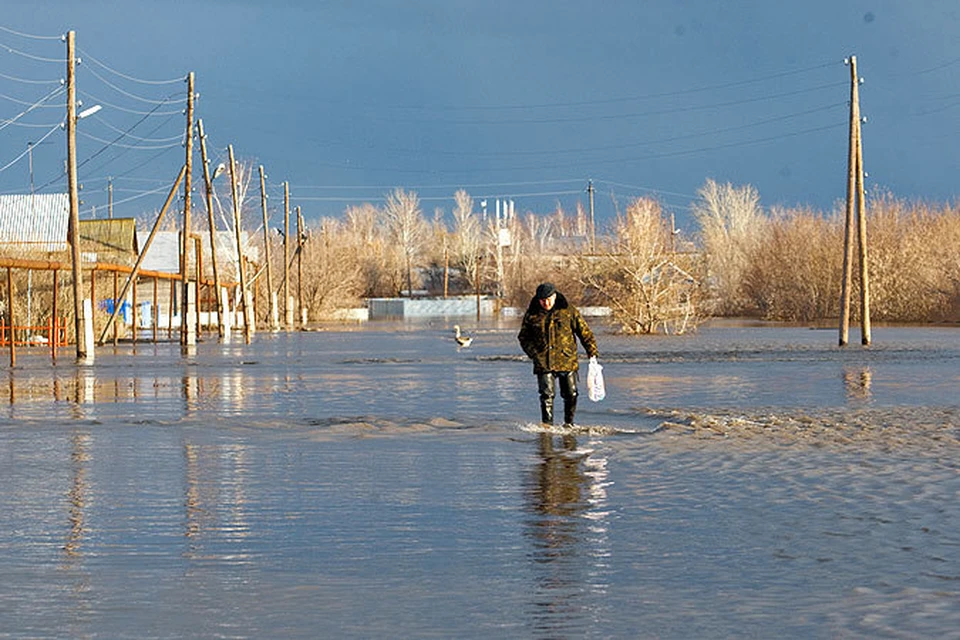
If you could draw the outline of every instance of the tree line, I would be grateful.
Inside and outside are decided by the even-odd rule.
[[[416,194],[397,188],[380,207],[370,204],[348,207],[340,218],[324,218],[310,227],[303,257],[303,302],[312,318],[325,318],[338,308],[361,305],[364,298],[409,295],[466,295],[478,291],[501,298],[503,304],[524,307],[538,281],[551,280],[578,304],[610,306],[614,321],[627,333],[684,333],[711,316],[744,316],[770,320],[816,322],[839,317],[844,218],[840,205],[828,213],[808,208],[762,207],[756,188],[706,181],[691,208],[696,227],[692,233],[681,234],[659,201],[644,196],[628,202],[605,227],[591,230],[583,209],[495,217],[476,212],[474,199],[465,191],[455,192],[452,217],[440,208],[427,217]],[[960,211],[954,206],[905,201],[879,189],[868,197],[868,264],[874,320],[896,322],[932,322],[958,319],[960,299]]]

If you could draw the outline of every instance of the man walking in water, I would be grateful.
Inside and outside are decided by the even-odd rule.
[[[538,286],[524,316],[518,338],[521,348],[533,362],[534,372],[537,377],[541,411],[541,419],[544,424],[552,425],[555,390],[555,381],[559,384],[560,394],[564,401],[564,425],[573,425],[578,396],[577,383],[578,375],[577,338],[592,360],[599,356],[595,337],[577,309],[548,281]]]

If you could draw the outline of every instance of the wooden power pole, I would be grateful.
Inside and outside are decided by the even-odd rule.
[[[303,304],[302,271],[303,250],[305,235],[305,227],[301,212],[301,207],[297,205],[296,209],[297,235],[297,308],[299,311],[301,328],[305,325],[307,320],[305,310]]]
[[[244,323],[244,337],[247,344],[251,342],[254,320],[252,305],[248,304],[250,296],[248,295],[246,277],[244,264],[245,260],[243,249],[241,226],[240,206],[238,190],[238,179],[232,145],[228,145],[228,150],[232,197],[236,247],[237,247],[237,267],[240,285],[240,302],[242,303]]]
[[[869,284],[867,262],[866,216],[862,154],[861,120],[858,88],[861,81],[857,73],[856,56],[850,56],[846,61],[850,68],[851,85],[850,94],[850,113],[848,159],[848,177],[844,239],[843,275],[841,297],[839,346],[847,346],[849,337],[849,320],[852,283],[852,273],[854,228],[856,224],[857,233],[860,285],[860,297],[861,343],[868,346],[871,342],[871,332],[869,306]]]
[[[289,238],[289,217],[290,213],[289,198],[289,182],[284,182],[284,238],[283,247],[284,263],[283,290],[285,321],[285,328],[287,331],[291,330],[294,318],[292,301],[289,291],[289,281],[290,277],[289,268],[289,263],[290,259],[289,254],[290,245]]]
[[[184,199],[183,232],[181,238],[181,280],[182,284],[181,307],[181,344],[186,345],[195,343],[196,335],[194,331],[190,331],[188,317],[193,313],[197,303],[198,291],[191,301],[189,278],[190,248],[192,244],[191,235],[191,200],[192,178],[193,129],[194,107],[194,72],[190,72],[187,77],[187,94],[185,152]]]
[[[261,204],[263,224],[264,252],[264,260],[266,272],[267,294],[269,296],[270,322],[272,330],[276,331],[279,330],[279,322],[276,293],[273,289],[272,280],[272,273],[270,251],[270,243],[271,241],[268,220],[267,201],[267,197],[265,189],[265,179],[264,168],[260,164],[259,169]]]
[[[595,218],[594,213],[594,194],[595,190],[591,179],[588,183],[589,204],[590,212],[590,233],[591,243],[590,248],[592,253],[596,252]]]
[[[215,296],[218,321],[218,333],[220,338],[224,338],[226,331],[224,321],[225,309],[223,304],[217,254],[216,229],[213,211],[212,184],[212,178],[210,174],[203,123],[202,119],[197,121],[205,188],[205,202],[207,210],[212,265],[214,277]]]
[[[67,34],[67,71],[66,75],[67,105],[66,123],[67,141],[67,164],[69,199],[69,239],[71,248],[74,306],[74,316],[76,344],[76,355],[78,360],[86,360],[88,353],[93,354],[93,344],[87,344],[84,320],[86,316],[84,307],[82,269],[79,229],[79,195],[77,171],[76,128],[77,124],[75,66],[75,32],[70,30]]]

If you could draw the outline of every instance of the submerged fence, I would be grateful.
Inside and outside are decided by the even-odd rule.
[[[0,348],[10,348],[10,365],[15,367],[17,347],[44,346],[51,348],[51,357],[55,359],[58,347],[65,346],[76,340],[71,324],[72,315],[65,318],[62,300],[60,271],[71,273],[71,264],[64,261],[39,260],[15,258],[0,258],[0,269],[5,269],[6,294],[0,306]],[[128,335],[121,336],[121,328],[113,322],[113,341],[115,345],[120,339],[155,341],[161,340],[161,326],[165,329],[165,338],[170,339],[184,319],[177,284],[183,280],[180,273],[139,270],[127,301],[119,301],[120,277],[127,278],[133,271],[132,267],[117,264],[97,263],[82,269],[88,276],[89,295],[94,304],[94,331],[105,325],[104,317],[118,306],[129,304]],[[198,334],[204,330],[216,330],[217,310],[214,279],[197,275],[190,283],[196,283],[200,289],[196,306],[196,329]],[[42,309],[36,316],[48,318],[45,323],[32,324],[33,314],[28,312],[25,324],[17,311],[26,305],[28,310],[36,297],[41,301],[38,306]],[[27,271],[26,293],[21,281],[20,292],[14,278],[14,271]],[[50,274],[51,279],[35,282],[32,276],[37,271]],[[145,286],[148,290],[147,301],[137,301]],[[168,290],[162,292],[160,282],[169,282]],[[144,317],[143,309],[149,309],[149,317]],[[220,283],[225,287],[231,287],[233,283]],[[165,317],[161,315],[165,305]]]

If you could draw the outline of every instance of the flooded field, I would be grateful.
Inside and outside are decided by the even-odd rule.
[[[77,366],[65,355],[54,365],[46,352],[18,353],[18,367],[0,372],[0,637],[63,638],[455,637],[718,638],[960,638],[960,330],[956,328],[874,328],[874,346],[837,348],[836,333],[802,327],[713,325],[685,337],[620,337],[597,327],[608,397],[598,404],[581,397],[576,430],[541,430],[534,377],[515,340],[516,326],[463,327],[475,338],[470,349],[455,348],[451,321],[283,334],[258,333],[252,345],[204,342],[187,354],[176,344],[102,347],[93,366]]]

